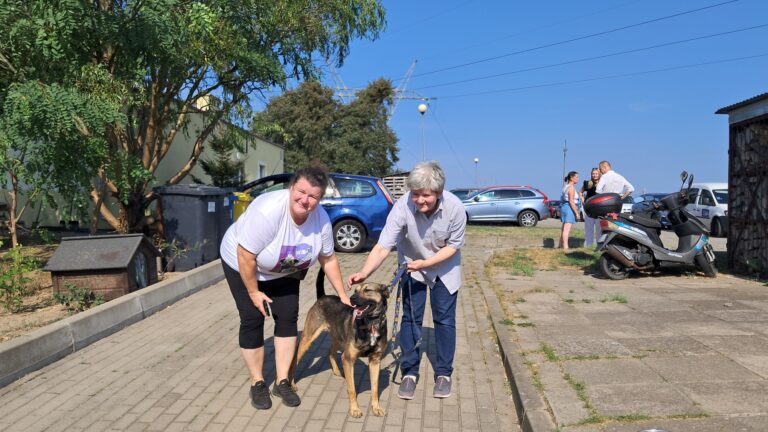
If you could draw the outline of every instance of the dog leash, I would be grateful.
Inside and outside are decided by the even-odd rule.
[[[413,333],[413,337],[417,340],[413,348],[405,352],[400,352],[399,354],[395,351],[397,346],[396,341],[399,335],[399,328],[398,330],[400,309],[402,302],[403,285],[407,284],[410,311],[410,315],[412,322],[411,331],[416,332],[416,327],[414,319],[412,299],[412,289],[411,291],[412,280],[410,276],[404,279],[405,274],[407,271],[407,263],[402,263],[398,269],[392,282],[389,288],[390,295],[396,283],[398,287],[395,303],[395,312],[393,322],[393,332],[386,350],[392,354],[393,358],[392,363],[383,369],[388,370],[394,368],[392,375],[392,382],[394,383],[399,370],[402,357],[406,354],[418,349],[422,342],[422,337],[420,331],[417,339]]]

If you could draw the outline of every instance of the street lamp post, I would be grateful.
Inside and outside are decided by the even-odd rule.
[[[478,168],[479,158],[475,157],[474,159],[475,169],[475,188],[478,188]]]
[[[424,123],[424,115],[428,109],[427,105],[422,103],[418,106],[418,110],[421,115],[420,118],[421,137],[422,141],[422,160],[426,162],[426,143]]]

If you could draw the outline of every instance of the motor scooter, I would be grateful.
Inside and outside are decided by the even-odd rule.
[[[618,280],[626,278],[631,271],[653,271],[665,266],[696,265],[707,277],[716,277],[717,270],[714,264],[715,256],[709,240],[710,232],[696,217],[685,210],[688,199],[688,193],[693,182],[693,176],[684,171],[681,174],[682,183],[680,192],[667,195],[656,204],[659,210],[667,210],[672,229],[679,238],[677,249],[671,250],[665,247],[659,235],[662,225],[658,220],[635,214],[621,213],[621,198],[619,194],[606,193],[593,196],[585,204],[585,211],[590,217],[598,218],[603,233],[598,241],[598,251],[602,252],[599,261],[599,267],[603,275],[611,279]]]

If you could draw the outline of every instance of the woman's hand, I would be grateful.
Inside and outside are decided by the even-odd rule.
[[[425,260],[415,260],[408,263],[407,264],[407,269],[409,272],[421,270],[427,267],[426,262]]]
[[[348,286],[350,289],[352,285],[357,284],[364,282],[367,278],[366,274],[362,272],[358,272],[353,274],[348,277]]]
[[[351,302],[350,298],[345,292],[343,296],[339,296],[342,303],[350,307],[354,307]]]
[[[272,303],[272,300],[265,294],[261,291],[249,292],[248,293],[254,305],[266,318],[267,314],[265,308],[264,302]]]

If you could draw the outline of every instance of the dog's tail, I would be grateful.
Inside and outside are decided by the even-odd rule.
[[[325,289],[324,285],[325,279],[325,274],[323,269],[321,265],[318,273],[316,281],[316,291],[317,299],[318,299],[325,295]]]

